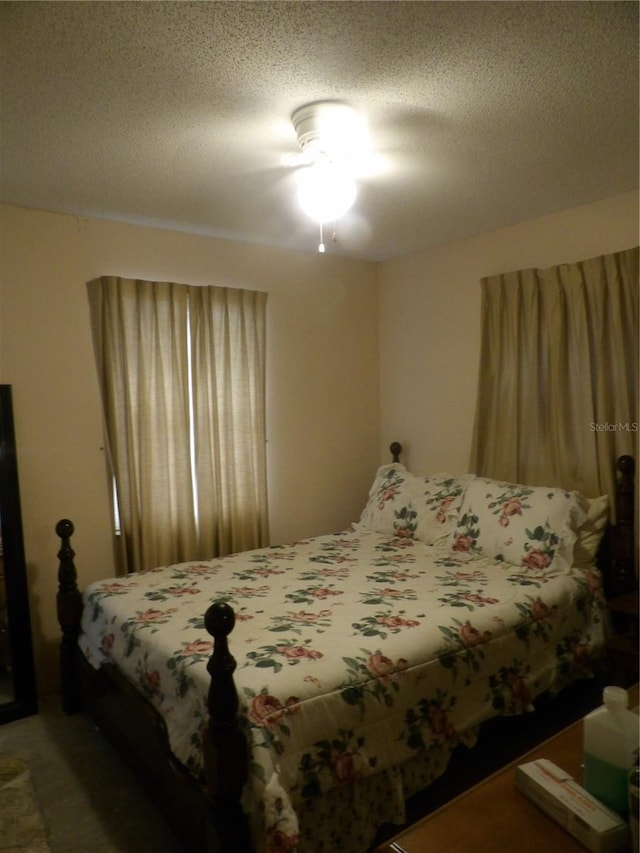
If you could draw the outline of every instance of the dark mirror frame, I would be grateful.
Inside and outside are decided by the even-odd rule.
[[[34,664],[28,589],[22,523],[11,385],[0,385],[0,516],[5,579],[5,587],[13,695],[13,699],[0,705],[0,724],[37,713],[37,693]]]

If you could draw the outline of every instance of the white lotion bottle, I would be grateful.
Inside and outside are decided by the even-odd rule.
[[[603,705],[584,717],[584,786],[586,790],[604,804],[625,818],[628,811],[628,777],[639,742],[639,716],[628,709],[628,693],[624,688],[609,686],[603,690]]]

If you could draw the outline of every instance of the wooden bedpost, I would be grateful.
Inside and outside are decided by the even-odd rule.
[[[70,714],[80,710],[80,700],[77,675],[78,655],[77,643],[80,631],[83,603],[77,584],[77,574],[74,562],[75,553],[70,545],[70,538],[74,531],[74,525],[69,519],[63,519],[58,522],[55,529],[61,540],[61,547],[58,553],[59,562],[57,602],[57,615],[62,634],[60,649],[60,672],[62,705],[65,712]]]
[[[214,649],[207,666],[211,679],[208,697],[209,722],[205,732],[203,745],[205,778],[212,803],[215,841],[220,852],[252,853],[251,833],[248,820],[241,805],[242,792],[248,777],[249,756],[246,739],[239,726],[238,713],[239,702],[233,676],[236,666],[235,660],[229,651],[227,638],[235,623],[235,612],[226,602],[218,601],[209,607],[205,615],[205,627],[214,640]]]
[[[638,588],[638,579],[636,575],[634,518],[634,491],[635,459],[631,456],[625,455],[618,458],[616,465],[617,475],[615,504],[616,508],[616,520],[612,545],[612,579],[613,593],[617,595],[632,591]]]
[[[398,442],[394,442],[390,445],[389,450],[392,455],[392,462],[395,463],[399,462],[400,455],[402,451],[402,445]]]

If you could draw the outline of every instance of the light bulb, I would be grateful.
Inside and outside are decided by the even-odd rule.
[[[334,221],[342,216],[352,205],[356,197],[356,186],[350,175],[342,168],[331,162],[319,162],[302,170],[299,177],[299,201],[304,211],[318,223]]]

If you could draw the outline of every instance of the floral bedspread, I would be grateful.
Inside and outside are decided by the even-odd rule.
[[[310,800],[327,791],[397,767],[434,747],[452,749],[472,728],[491,716],[528,711],[535,696],[588,673],[589,663],[601,654],[604,642],[603,605],[598,570],[575,569],[556,574],[505,564],[409,540],[352,530],[201,563],[185,563],[94,584],[86,591],[81,649],[94,666],[114,661],[164,717],[174,755],[195,773],[201,772],[201,733],[206,720],[207,661],[213,647],[202,618],[212,600],[226,600],[236,611],[236,626],[229,639],[237,663],[235,678],[252,755],[250,795],[263,825],[259,850],[295,850],[298,833],[298,812]]]

